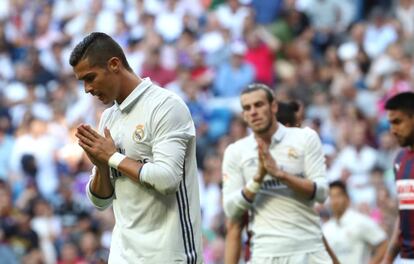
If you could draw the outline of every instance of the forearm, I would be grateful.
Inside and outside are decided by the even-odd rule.
[[[288,187],[295,192],[308,199],[312,199],[315,194],[316,190],[315,191],[316,185],[312,180],[311,182],[311,180],[299,177],[286,172],[282,172],[277,178],[284,184]]]
[[[250,208],[252,204],[250,200],[246,199],[245,195],[242,193],[242,189],[238,191],[234,191],[229,194],[225,191],[223,191],[223,207],[226,217],[227,217],[233,221],[239,221],[245,212]]]
[[[394,229],[388,248],[387,252],[384,258],[384,263],[389,264],[387,263],[391,264],[398,254],[399,254],[401,245],[398,238],[400,233],[400,228],[399,224],[400,222],[399,217],[397,217]]]
[[[179,175],[182,168],[180,170],[174,171],[168,168],[167,164],[149,163],[151,162],[145,163],[139,162],[127,157],[126,157],[117,165],[117,170],[130,179],[135,182],[143,184],[148,187],[154,188],[156,190],[165,195],[173,193],[177,191],[181,178]]]
[[[94,170],[95,174],[94,174],[89,186],[90,190],[91,193],[95,196],[101,199],[105,199],[110,198],[113,194],[114,190],[112,185],[110,181],[109,172],[109,166],[105,165],[98,167]]]
[[[249,202],[253,202],[257,192],[259,191],[257,190],[252,190],[252,187],[249,188],[249,186],[251,183],[252,182],[248,182],[243,188],[242,192],[244,196],[244,198],[248,200]],[[254,184],[258,184],[261,185],[263,181],[263,177],[258,176],[260,175],[255,175],[257,176],[254,176],[252,180],[253,180]]]
[[[228,221],[226,225],[227,230],[225,244],[225,264],[235,264],[239,263],[240,256],[241,252],[241,236],[242,226],[241,222],[229,220]]]
[[[338,264],[340,263],[332,249],[330,248],[329,244],[326,240],[325,236],[323,236],[322,239],[323,239],[323,243],[325,247],[325,248],[332,260],[333,264]]]
[[[384,256],[387,250],[387,241],[385,240],[382,242],[376,247],[375,252],[371,259],[369,263],[372,264],[377,264],[381,263]]]
[[[97,209],[103,210],[110,206],[112,202],[113,196],[113,188],[109,178],[108,172],[109,168],[107,167],[105,171],[102,165],[101,170],[94,166],[91,178],[86,186],[86,193],[88,198]],[[108,184],[107,179],[109,182]]]
[[[144,164],[127,157],[125,157],[118,166],[117,169],[123,175],[127,177],[131,180],[135,182],[139,182],[140,180],[140,173],[141,169]]]

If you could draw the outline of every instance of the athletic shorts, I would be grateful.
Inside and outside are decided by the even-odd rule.
[[[301,253],[293,255],[278,257],[253,257],[247,264],[332,264],[332,260],[326,250],[322,250],[314,252],[306,253]]]

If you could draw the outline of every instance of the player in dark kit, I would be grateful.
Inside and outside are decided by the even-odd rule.
[[[394,166],[399,207],[399,216],[396,222],[395,229],[390,244],[388,252],[383,263],[392,263],[399,253],[401,258],[401,263],[414,263],[414,92],[405,92],[396,95],[388,100],[385,106],[391,127],[391,131],[397,139],[400,146],[404,147],[397,156]]]

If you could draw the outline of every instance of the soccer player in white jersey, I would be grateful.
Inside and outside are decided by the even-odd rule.
[[[333,213],[333,217],[323,225],[323,232],[329,244],[341,263],[353,263],[357,264],[374,263],[380,263],[386,252],[387,247],[386,234],[379,225],[367,216],[350,208],[350,201],[346,186],[342,181],[335,181],[330,184],[329,196],[331,207]]]
[[[70,62],[78,79],[84,82],[85,92],[97,97],[105,104],[114,104],[103,112],[97,132],[88,125],[80,125],[76,131],[79,143],[95,166],[86,190],[89,198],[96,208],[103,210],[113,204],[115,221],[110,250],[109,263],[157,263],[202,263],[201,242],[200,210],[195,152],[195,128],[188,109],[183,101],[176,95],[154,84],[148,79],[142,79],[132,71],[120,46],[110,36],[95,31],[83,39],[72,51]]]
[[[255,84],[250,86],[242,92],[241,101],[244,119],[253,131],[251,135],[228,146],[224,154],[223,167],[223,200],[225,213],[230,221],[240,221],[246,211],[250,210],[249,228],[252,234],[251,245],[251,263],[323,263],[332,263],[331,259],[325,249],[323,243],[319,217],[314,211],[312,206],[315,201],[322,202],[326,199],[328,186],[325,176],[325,164],[320,141],[316,132],[308,128],[288,128],[277,122],[276,116],[277,105],[272,92],[267,86],[260,84]]]

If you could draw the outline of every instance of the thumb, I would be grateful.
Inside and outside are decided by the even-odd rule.
[[[104,129],[104,132],[105,138],[112,138],[110,131],[106,126]]]

